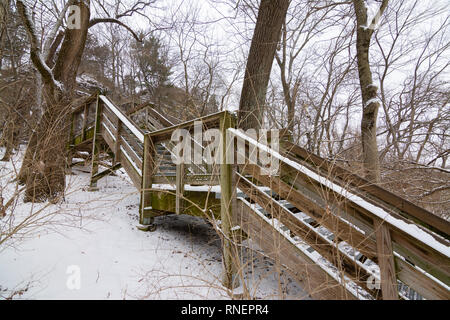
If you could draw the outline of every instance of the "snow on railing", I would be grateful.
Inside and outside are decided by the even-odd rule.
[[[239,137],[247,141],[258,148],[269,154],[273,157],[295,169],[340,195],[368,211],[379,218],[396,227],[420,242],[425,244],[449,258],[450,258],[450,247],[434,239],[433,236],[413,224],[409,224],[404,221],[394,217],[382,208],[368,202],[326,178],[321,176],[302,165],[285,157],[276,151],[267,146],[257,141],[236,129],[230,128],[227,130],[234,135]]]
[[[100,95],[99,97],[108,107],[122,122],[138,139],[141,143],[144,143],[144,135],[139,128],[134,125],[107,97]]]

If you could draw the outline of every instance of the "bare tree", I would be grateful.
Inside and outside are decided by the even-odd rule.
[[[286,20],[283,24],[280,45],[275,57],[280,70],[280,77],[284,98],[287,108],[287,127],[293,134],[295,130],[295,114],[297,99],[299,95],[302,78],[302,72],[306,64],[311,63],[311,51],[308,51],[308,46],[314,38],[323,33],[336,23],[331,23],[327,20],[332,20],[333,16],[331,15],[332,7],[320,10],[316,9],[310,1],[307,0],[303,1],[299,1],[289,9]]]
[[[356,43],[359,76],[363,106],[363,112],[361,124],[361,133],[363,152],[363,160],[367,178],[371,181],[376,182],[381,181],[377,140],[377,125],[378,111],[380,103],[377,97],[378,88],[373,82],[372,72],[370,68],[369,55],[369,49],[371,44],[371,40],[380,18],[382,16],[388,5],[389,0],[383,0],[379,9],[374,18],[369,23],[368,11],[364,0],[353,0],[357,24],[357,45]]]
[[[173,65],[173,84],[181,88],[184,92],[182,102],[184,110],[179,110],[179,116],[186,119],[199,117],[207,114],[216,112],[226,107],[224,103],[230,94],[231,87],[238,77],[239,69],[231,69],[224,53],[224,46],[211,33],[211,28],[214,28],[214,22],[201,20],[199,6],[194,5],[185,10],[178,10],[170,13],[173,27],[165,32],[170,38],[170,47],[172,51],[171,65]]]
[[[129,10],[114,17],[98,18],[91,19],[90,1],[69,1],[65,3],[64,8],[60,13],[48,39],[45,42],[44,50],[45,56],[42,55],[36,29],[29,10],[22,0],[17,0],[17,8],[28,34],[30,42],[30,59],[42,78],[43,84],[43,95],[45,103],[44,112],[37,130],[31,136],[22,166],[19,179],[27,185],[26,200],[35,201],[56,198],[64,193],[65,185],[66,145],[66,136],[70,106],[69,101],[73,95],[76,78],[86,41],[88,30],[99,23],[112,23],[117,24],[132,32],[132,30],[118,18],[131,14]],[[60,27],[63,23],[69,5],[76,5],[79,9],[79,28],[65,28],[62,36],[58,36]],[[60,50],[55,54],[60,43]],[[136,37],[133,31],[132,35]]]
[[[7,20],[8,15],[9,11],[10,1],[8,0],[0,0],[0,69],[1,69],[3,54],[3,49],[6,30]]]

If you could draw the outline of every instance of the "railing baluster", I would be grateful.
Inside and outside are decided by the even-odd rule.
[[[100,149],[101,148],[99,138],[101,134],[102,107],[102,104],[97,96],[96,107],[96,116],[94,132],[93,140],[92,145],[92,156],[91,175],[89,191],[98,191],[97,184],[97,179],[92,179],[98,172],[99,163],[98,165]]]
[[[143,160],[142,181],[141,192],[140,215],[140,224],[146,226],[153,225],[154,218],[151,213],[152,213],[151,189],[152,187],[152,177],[154,173],[155,163],[155,148],[154,144],[150,135],[146,134],[144,137],[144,149]]]

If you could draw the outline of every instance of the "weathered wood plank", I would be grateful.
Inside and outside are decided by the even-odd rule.
[[[120,162],[125,170],[132,181],[134,186],[139,190],[141,190],[141,181],[142,177],[141,176],[130,162],[124,153],[121,153],[120,158]]]
[[[115,143],[113,148],[114,156],[113,162],[115,163],[119,162],[121,149],[122,142],[121,137],[122,126],[122,122],[117,117],[117,127],[115,139]]]
[[[203,126],[209,128],[218,128],[220,120],[223,115],[225,111],[206,116],[195,120],[189,121],[176,125],[161,130],[155,131],[150,133],[155,144],[156,143],[170,139],[173,131],[177,129],[185,129],[189,131],[193,130],[195,121],[202,121]]]
[[[107,105],[105,105],[105,108],[103,110],[104,115],[113,123],[115,123],[117,121],[118,117],[111,111]]]
[[[128,143],[129,142],[122,137],[124,136],[121,136],[121,147],[124,149],[127,154],[133,161],[138,167],[138,168],[142,170],[143,164],[143,159],[141,159],[134,149],[132,149]],[[114,148],[114,145],[111,147]]]
[[[162,115],[152,107],[150,108],[148,108],[148,112],[164,127],[169,127],[174,125],[176,124],[172,122],[168,119]]]
[[[112,148],[113,148],[115,143],[112,136],[111,135],[105,128],[102,122],[101,134],[104,140],[110,149],[113,150]]]
[[[394,256],[396,271],[397,278],[401,281],[406,284],[417,292],[426,299],[433,300],[450,300],[450,291],[445,287],[441,284],[435,281],[405,261],[398,257]]]
[[[148,225],[152,224],[154,219],[149,213],[151,213],[152,201],[151,195],[152,181],[152,176],[154,172],[154,165],[155,167],[154,158],[156,153],[154,143],[149,135],[144,135],[144,150],[142,166],[142,177],[140,186],[141,190],[140,213],[140,223],[144,225]]]
[[[291,167],[281,162],[281,173],[280,178],[285,182],[293,187],[316,203],[324,208],[329,208],[333,211],[335,215],[338,215],[355,225],[367,234],[373,234],[373,222],[372,215],[368,214],[364,214],[357,209],[360,207],[355,207],[353,203],[346,200],[346,198],[334,192],[312,180],[312,179]]]
[[[205,218],[209,218],[220,219],[220,212],[221,208],[220,199],[216,198],[214,193],[210,192],[205,192],[191,191],[185,190],[185,213],[194,216]],[[175,213],[175,204],[176,190],[159,190],[152,188],[151,196],[152,210],[156,210]]]
[[[184,184],[187,185],[192,185],[196,186],[200,185],[205,186],[215,186],[220,184],[220,177],[215,175],[185,175],[185,179]],[[169,184],[176,185],[176,176],[171,176],[157,175],[153,176],[152,180],[154,184]]]
[[[450,262],[448,257],[412,237],[403,230],[389,224],[394,250],[404,256],[409,260],[448,285],[450,282]],[[370,228],[369,223],[375,219],[379,219],[374,214],[355,203],[347,200],[343,197],[339,197],[325,187],[318,185],[299,172],[291,175],[290,182],[297,185],[302,181],[304,185],[310,183],[308,190],[313,193],[316,190],[317,194],[329,203],[342,209],[347,214],[356,219],[350,221],[366,232],[366,236],[372,238],[376,235],[373,228]],[[410,223],[402,217],[394,213],[390,212],[394,218]],[[444,241],[430,234],[434,239]],[[305,191],[301,193],[305,196]]]
[[[89,111],[88,105],[86,103],[84,106],[83,116],[82,125],[82,129],[81,133],[82,137],[82,140],[85,140],[85,138],[87,126]]]
[[[377,249],[378,263],[380,268],[381,288],[382,292],[383,300],[398,300],[397,279],[395,273],[395,266],[393,257],[392,244],[390,233],[388,226],[382,221],[377,219],[374,221],[374,225],[376,236]]]
[[[104,177],[105,177],[113,173],[122,167],[120,163],[118,163],[116,164],[110,168],[107,169],[103,171],[98,173],[91,178],[96,181],[97,181]]]
[[[394,251],[406,258],[411,262],[449,286],[450,286],[450,259],[433,249],[420,242],[396,228],[390,226],[391,236]]]
[[[102,118],[103,123],[106,123],[108,127],[108,129],[115,134],[117,130],[116,124],[117,122],[117,117],[115,118],[111,118],[106,115],[106,113],[103,113]]]
[[[236,262],[240,260],[237,256],[237,251],[232,237],[233,219],[233,193],[233,173],[233,165],[225,163],[227,162],[223,160],[220,166],[220,176],[221,198],[221,223],[220,227],[223,234],[222,247],[223,245],[223,259],[224,273],[222,281],[224,286],[231,289],[236,287],[239,285],[238,280],[236,277]],[[231,115],[227,112],[224,112],[220,120],[221,141],[220,148],[221,158],[222,160],[226,159],[228,142],[227,141],[227,129],[235,126],[235,122]]]
[[[356,297],[305,254],[286,238],[273,228],[273,226],[261,217],[242,201],[238,201],[237,220],[244,231],[252,240],[256,242],[266,255],[286,266],[288,271],[295,279],[301,283],[303,288],[308,291],[311,296],[316,299],[332,300],[341,299],[356,299]]]
[[[129,144],[138,156],[143,157],[143,144],[139,143],[137,139],[134,135],[129,133],[125,128],[126,127],[122,126],[121,136],[124,138],[127,143],[128,144]]]

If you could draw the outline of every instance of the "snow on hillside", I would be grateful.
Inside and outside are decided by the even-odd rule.
[[[14,219],[8,216],[0,220],[1,240],[11,227],[32,216],[36,222],[12,239],[0,244],[0,300],[12,296],[16,299],[229,299],[230,295],[221,285],[219,279],[222,270],[220,240],[211,226],[203,219],[187,216],[168,216],[155,219],[158,229],[153,233],[137,231],[139,196],[124,172],[99,180],[100,192],[85,192],[90,174],[74,169],[74,175],[67,176],[68,191],[64,202],[59,204],[25,204],[19,199],[14,210]],[[247,250],[244,258],[245,262],[250,262],[245,274],[251,294],[256,298],[305,298],[305,294],[300,287],[282,272],[281,280],[272,263],[252,250]],[[14,191],[14,183],[9,182],[13,176],[13,164],[20,169],[20,163],[0,163],[0,193],[5,203]],[[80,274],[79,290],[73,283],[74,270]],[[45,208],[36,217],[31,215],[41,208]],[[237,288],[236,293],[242,292],[242,288]],[[244,244],[252,245],[249,240]]]

